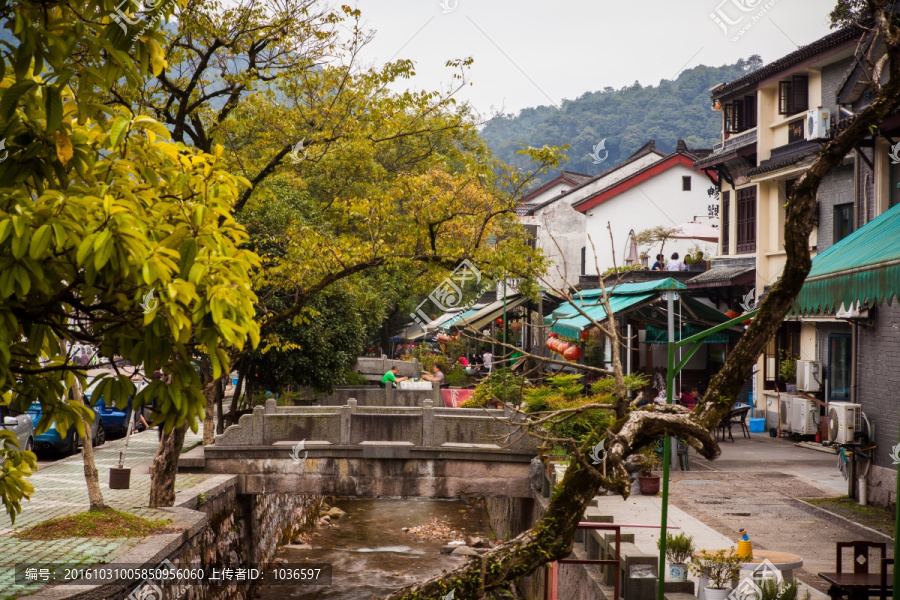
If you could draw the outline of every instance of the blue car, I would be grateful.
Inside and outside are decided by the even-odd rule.
[[[126,435],[129,422],[132,417],[132,400],[130,397],[127,405],[124,409],[120,409],[115,406],[107,406],[102,396],[97,402],[92,403],[95,411],[100,415],[103,427],[107,435],[111,437],[122,437]]]
[[[63,437],[56,428],[56,424],[54,422],[49,429],[42,434],[34,436],[34,451],[39,452],[54,452],[68,454],[75,454],[82,446],[82,441],[74,426],[70,427]],[[95,416],[92,425],[92,435],[93,441],[92,446],[98,446],[105,443],[106,435],[102,417],[94,410]],[[34,402],[26,412],[30,416],[36,431],[42,416],[42,408],[39,402]]]

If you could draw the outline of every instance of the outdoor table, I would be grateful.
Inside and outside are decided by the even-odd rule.
[[[868,600],[871,591],[876,591],[880,590],[881,582],[881,577],[880,573],[849,573],[818,573],[819,577],[847,593],[849,600]]]
[[[764,560],[768,560],[774,568],[779,569],[785,581],[793,579],[793,570],[803,567],[803,559],[798,555],[789,553],[774,551],[754,549],[752,559],[742,564],[741,570],[753,570],[762,564]],[[707,579],[702,577],[698,581],[699,595],[699,600],[705,600],[705,590]],[[696,559],[701,559],[701,552],[694,552],[692,556]],[[714,554],[719,550],[709,550],[708,554]]]

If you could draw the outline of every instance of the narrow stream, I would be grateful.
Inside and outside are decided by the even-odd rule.
[[[332,586],[300,586],[270,585],[259,588],[257,597],[263,600],[273,600],[286,598],[306,600],[363,600],[386,594],[412,582],[429,578],[463,562],[468,558],[441,554],[440,550],[451,538],[421,539],[401,529],[431,525],[435,521],[461,533],[453,539],[464,539],[469,536],[484,536],[490,530],[484,506],[476,502],[447,500],[401,499],[337,501],[333,505],[348,513],[332,522],[332,527],[319,527],[309,538],[310,548],[291,546],[281,550],[277,556],[289,563],[330,563],[332,567]]]

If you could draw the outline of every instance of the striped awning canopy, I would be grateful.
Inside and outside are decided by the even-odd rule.
[[[833,313],[843,306],[848,309],[855,306],[870,307],[889,301],[900,292],[900,204],[887,211],[814,258],[810,272],[795,302],[792,314],[810,314]]]

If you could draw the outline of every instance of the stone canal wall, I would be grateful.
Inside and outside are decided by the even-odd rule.
[[[288,494],[244,495],[238,493],[238,477],[220,474],[192,489],[189,495],[179,495],[173,508],[167,510],[173,517],[172,527],[178,532],[148,536],[136,546],[107,565],[111,568],[154,569],[168,560],[180,569],[202,565],[208,572],[212,566],[235,568],[269,565],[275,557],[278,548],[313,528],[323,500],[320,496]],[[248,585],[215,585],[208,583],[183,581],[164,584],[154,581],[128,582],[123,581],[114,584],[85,586],[70,584],[45,588],[30,597],[34,600],[120,600],[133,598],[159,600],[241,600],[251,597]]]

